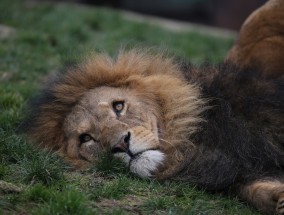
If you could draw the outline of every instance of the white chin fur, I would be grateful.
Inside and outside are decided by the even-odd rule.
[[[131,158],[128,154],[124,153],[116,153],[114,156],[117,158],[121,159],[126,165],[129,165]]]
[[[148,150],[150,151],[146,151],[130,162],[130,171],[134,173],[143,178],[146,178],[151,177],[153,172],[155,172],[156,169],[157,171],[158,166],[161,165],[165,157],[164,153],[161,152],[157,150]]]

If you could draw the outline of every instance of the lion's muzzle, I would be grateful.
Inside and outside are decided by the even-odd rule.
[[[133,155],[131,151],[129,150],[129,146],[130,142],[131,134],[129,131],[126,136],[125,134],[122,138],[121,138],[117,144],[112,147],[111,152],[114,153],[124,152],[128,154],[131,157],[133,157]]]

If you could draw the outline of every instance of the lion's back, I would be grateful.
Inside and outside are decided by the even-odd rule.
[[[193,156],[189,155],[184,162],[189,167],[184,169],[176,176],[197,184],[203,187],[214,190],[225,189],[233,183],[240,181],[250,181],[263,175],[271,176],[280,170],[283,170],[284,162],[284,145],[283,141],[284,135],[284,81],[281,77],[275,78],[269,78],[264,76],[261,71],[251,68],[244,69],[227,62],[227,63],[214,67],[208,65],[198,69],[189,67],[183,70],[186,77],[190,83],[197,82],[202,90],[203,96],[208,102],[209,109],[203,112],[202,116],[204,120],[201,124],[201,129],[194,135],[193,140],[202,152],[199,156]]]

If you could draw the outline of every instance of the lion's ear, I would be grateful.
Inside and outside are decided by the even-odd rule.
[[[49,150],[56,151],[60,150],[61,147],[65,147],[66,146],[65,142],[65,138],[63,130],[61,128],[60,124],[53,120],[46,120],[42,119],[45,117],[38,117],[38,118],[28,129],[27,134],[28,134],[31,141],[44,149]]]
[[[283,59],[284,53],[284,38],[283,34],[284,24],[284,0],[270,0],[265,4],[250,15],[246,20],[241,28],[237,42],[232,48],[227,55],[226,60],[234,63],[242,68],[251,67],[259,69],[263,72],[264,75],[271,76],[279,76],[284,74],[284,63]]]

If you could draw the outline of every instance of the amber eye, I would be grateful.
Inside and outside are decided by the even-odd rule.
[[[117,115],[120,115],[121,112],[124,108],[124,101],[115,101],[117,102],[113,102],[113,109]]]
[[[81,134],[79,137],[80,142],[81,144],[89,141],[93,139],[90,135],[86,134]]]

